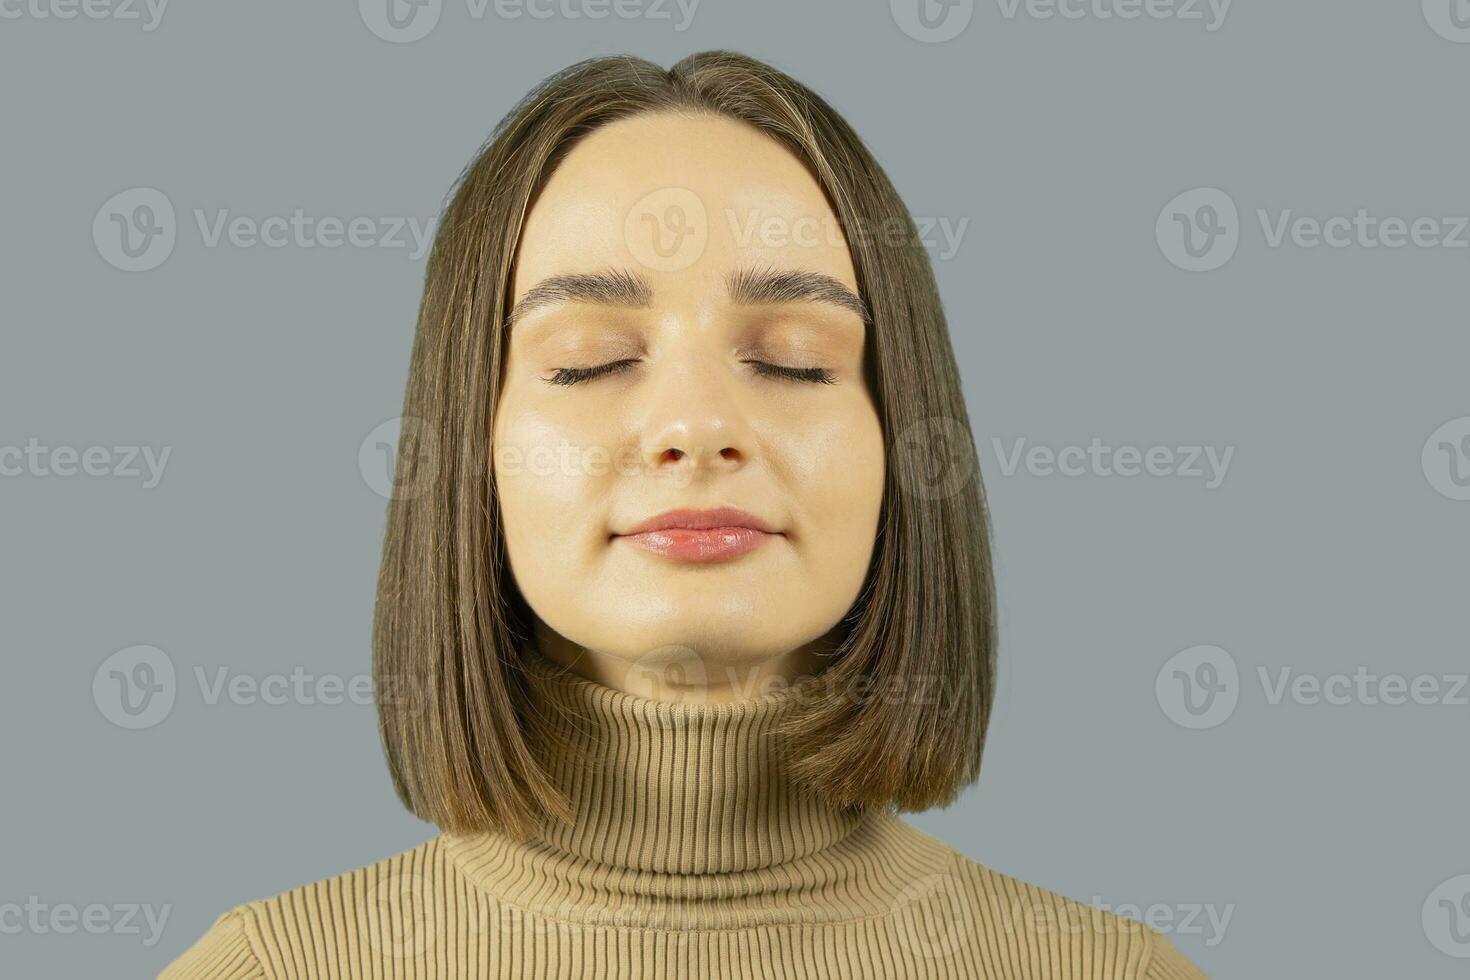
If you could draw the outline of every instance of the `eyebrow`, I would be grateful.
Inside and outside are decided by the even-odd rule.
[[[787,270],[742,268],[726,276],[726,291],[736,305],[755,305],[806,302],[828,303],[856,313],[866,324],[871,323],[870,311],[862,298],[834,277],[816,272]],[[653,290],[642,277],[628,270],[612,269],[601,273],[558,274],[543,280],[533,287],[515,304],[505,323],[508,329],[536,309],[567,302],[580,302],[647,309],[653,304]]]
[[[506,328],[510,327],[536,309],[567,302],[581,302],[632,307],[650,307],[653,301],[652,289],[641,277],[626,270],[609,270],[601,273],[555,275],[543,280],[533,287],[517,302],[506,320]]]
[[[808,271],[742,268],[726,278],[727,290],[733,302],[740,305],[750,305],[801,302],[817,302],[833,304],[855,313],[866,323],[872,322],[866,303],[857,294],[832,276]]]

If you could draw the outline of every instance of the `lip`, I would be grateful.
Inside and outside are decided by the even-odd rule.
[[[647,519],[615,537],[656,555],[683,562],[716,562],[734,559],[752,551],[779,534],[763,520],[738,508],[721,507],[702,510],[687,509],[671,510]]]

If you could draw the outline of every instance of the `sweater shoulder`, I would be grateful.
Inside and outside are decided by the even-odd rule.
[[[976,861],[906,823],[915,840],[948,853],[947,869],[934,887],[951,891],[949,904],[962,919],[957,930],[974,934],[987,959],[1001,975],[1034,980],[1069,980],[1082,977],[1115,980],[1208,980],[1205,974],[1183,957],[1162,933],[1143,922],[1100,909],[1001,872]]]
[[[265,980],[266,976],[257,953],[248,936],[246,919],[240,908],[223,915],[191,946],[159,974],[159,980]]]
[[[201,938],[161,974],[159,980],[274,980],[279,977],[352,975],[351,966],[404,953],[403,944],[422,940],[423,899],[438,887],[447,873],[438,836],[419,846],[374,863],[238,906],[220,917]]]

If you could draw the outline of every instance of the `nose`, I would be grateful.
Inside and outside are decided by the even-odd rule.
[[[646,402],[641,437],[641,454],[645,466],[654,473],[736,472],[750,459],[753,450],[751,429],[738,387],[728,368],[718,364],[718,358],[690,357],[678,362],[652,366],[655,375],[645,387]]]

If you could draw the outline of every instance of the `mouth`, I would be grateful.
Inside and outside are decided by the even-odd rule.
[[[678,561],[701,563],[731,560],[751,552],[781,534],[764,521],[738,508],[721,507],[707,510],[673,510],[655,516],[613,537],[656,555]]]

